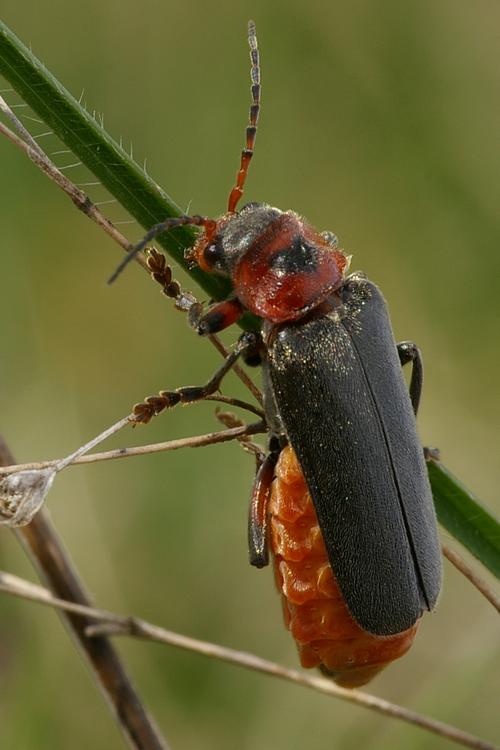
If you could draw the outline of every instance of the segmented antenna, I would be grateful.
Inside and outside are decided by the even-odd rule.
[[[245,183],[250,162],[252,158],[257,128],[260,106],[260,67],[258,46],[255,25],[254,21],[249,21],[248,26],[248,41],[250,49],[251,69],[251,79],[252,83],[251,87],[252,103],[250,107],[249,124],[246,130],[246,146],[242,151],[240,168],[237,174],[236,183],[229,196],[228,205],[228,211],[233,213],[243,193]]]
[[[108,284],[113,283],[132,259],[141,251],[145,249],[147,245],[161,233],[175,227],[186,225],[200,226],[204,228],[205,232],[208,237],[215,233],[216,225],[216,221],[208,218],[197,215],[189,216],[184,215],[179,217],[170,217],[164,221],[153,226],[147,233],[140,242],[134,245],[118,266],[108,280]]]
[[[237,174],[236,183],[230,194],[228,202],[228,211],[233,214],[242,195],[248,169],[253,153],[260,107],[260,72],[259,55],[255,25],[253,21],[248,22],[248,41],[250,50],[251,68],[251,84],[252,103],[250,107],[249,124],[246,130],[246,147],[242,150],[240,169]],[[185,216],[171,217],[160,223],[153,226],[141,241],[131,248],[129,252],[118,266],[108,281],[109,284],[113,283],[132,259],[161,233],[175,227],[186,225],[202,226],[205,232],[208,241],[216,230],[216,221],[199,215]]]

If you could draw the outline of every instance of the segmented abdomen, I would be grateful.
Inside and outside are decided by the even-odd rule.
[[[282,452],[276,466],[269,507],[271,518],[271,542],[277,586],[282,595],[285,624],[296,640],[302,667],[319,667],[343,687],[357,687],[367,683],[385,666],[405,653],[412,644],[418,625],[418,621],[412,628],[394,636],[376,636],[362,630],[350,615],[337,584],[329,562],[311,497],[295,454],[289,445]]]

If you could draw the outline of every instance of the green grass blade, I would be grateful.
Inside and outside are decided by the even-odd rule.
[[[0,20],[0,72],[22,98],[140,224],[147,229],[168,217],[182,214],[181,210],[169,196],[157,185],[143,171],[45,67]],[[188,269],[184,259],[184,249],[192,245],[195,235],[192,229],[185,227],[162,234],[157,240],[171,257],[179,264],[184,267],[212,299],[221,299],[227,296],[230,286],[226,279],[204,273],[198,268]]]
[[[428,468],[438,519],[442,526],[491,571],[496,577],[500,579],[500,523],[489,511],[485,509],[471,493],[439,462],[429,461]]]

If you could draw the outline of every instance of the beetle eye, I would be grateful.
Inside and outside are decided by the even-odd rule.
[[[209,266],[213,266],[217,261],[220,257],[220,251],[216,244],[211,244],[206,247],[203,252],[203,256],[205,261]]]

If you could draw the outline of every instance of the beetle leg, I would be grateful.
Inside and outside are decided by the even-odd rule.
[[[397,344],[398,355],[402,366],[412,361],[412,371],[409,390],[411,402],[414,410],[415,415],[417,414],[421,396],[423,383],[423,363],[421,353],[419,349],[415,343],[409,341],[405,341]]]
[[[257,345],[258,338],[256,334],[249,332],[245,332],[240,337],[233,351],[228,354],[224,362],[205,385],[182,387],[172,391],[160,391],[158,395],[148,397],[142,402],[134,406],[133,411],[136,422],[148,423],[152,417],[157,415],[165,409],[173,407],[180,403],[186,404],[201,400],[217,391],[224,377],[231,369],[240,357],[246,353],[254,350]]]
[[[440,449],[436,447],[424,446],[424,457],[427,462],[440,461]]]
[[[225,329],[237,321],[242,315],[244,311],[240,302],[235,296],[211,305],[205,313],[202,313],[201,308],[195,307],[190,311],[189,320],[190,325],[201,335],[205,335],[214,334]]]
[[[258,568],[268,566],[268,507],[274,471],[280,452],[279,450],[269,453],[259,467],[257,471],[253,486],[249,509],[248,528],[248,539],[250,564]]]

